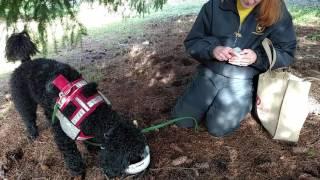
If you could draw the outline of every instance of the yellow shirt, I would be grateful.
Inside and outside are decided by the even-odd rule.
[[[255,7],[249,8],[244,8],[241,3],[240,0],[237,0],[237,8],[240,18],[240,24],[242,24],[245,19],[250,13],[254,8]]]

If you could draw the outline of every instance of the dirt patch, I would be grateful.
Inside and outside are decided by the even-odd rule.
[[[152,161],[148,170],[136,177],[130,177],[126,179],[235,179],[292,179],[314,177],[320,178],[320,140],[320,117],[318,109],[320,100],[319,90],[320,82],[314,81],[312,87],[310,98],[314,106],[305,123],[298,144],[291,144],[272,140],[268,134],[261,125],[249,116],[243,121],[240,128],[231,135],[224,138],[217,138],[208,134],[202,123],[198,131],[191,129],[183,129],[172,126],[150,133],[146,134],[152,153]],[[186,54],[182,43],[196,16],[188,15],[168,19],[167,21],[153,22],[146,24],[144,32],[141,36],[129,37],[117,44],[111,49],[106,49],[105,44],[110,43],[107,36],[101,42],[86,40],[82,48],[73,49],[69,55],[62,51],[57,59],[69,62],[83,72],[94,71],[96,76],[91,76],[88,78],[99,80],[99,88],[112,102],[115,109],[120,113],[133,120],[137,120],[140,127],[147,127],[169,118],[170,112],[176,100],[181,94],[192,77],[197,63]],[[38,123],[40,131],[40,136],[35,142],[29,142],[24,135],[24,129],[21,122],[10,101],[3,97],[0,108],[1,113],[0,120],[0,147],[0,178],[21,179],[41,178],[46,179],[69,179],[69,175],[64,167],[63,160],[53,141],[51,132],[41,110],[38,113]],[[292,67],[293,72],[300,75],[319,77],[320,61],[319,56],[320,42],[307,40],[306,36],[316,28],[298,27],[299,45],[296,62]],[[79,144],[88,166],[86,179],[103,179],[96,156],[90,154]]]

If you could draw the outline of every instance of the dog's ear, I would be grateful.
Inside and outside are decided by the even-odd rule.
[[[82,92],[85,97],[89,97],[96,93],[97,91],[97,85],[98,87],[97,83],[93,82],[91,82],[89,83],[83,87]]]

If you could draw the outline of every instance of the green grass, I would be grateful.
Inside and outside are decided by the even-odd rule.
[[[156,12],[151,10],[150,14],[145,14],[144,17],[139,17],[127,19],[119,22],[114,23],[104,27],[92,29],[88,29],[89,34],[98,39],[105,34],[120,36],[124,37],[130,35],[134,35],[138,33],[143,33],[143,29],[144,24],[152,21],[156,21],[160,23],[170,17],[189,14],[197,14],[205,1],[203,0],[196,0],[192,1],[187,1],[179,5],[165,5],[163,9]],[[306,25],[304,26],[313,25],[320,26],[320,8],[304,6],[305,7],[297,6],[289,6],[289,10],[293,17],[293,22],[294,20],[295,25]]]
[[[7,78],[10,74],[12,71],[13,70],[18,66],[18,63],[16,64],[4,62],[3,63],[1,59],[0,66],[0,79]]]
[[[316,26],[320,26],[320,8],[318,7],[313,7],[303,6],[305,7],[299,6],[289,6],[289,10],[293,17],[294,24],[304,26],[309,26],[311,25]]]
[[[88,28],[88,35],[92,38],[96,40],[102,39],[107,35],[117,40],[120,40],[129,36],[138,36],[143,34],[143,28],[145,24],[156,20],[159,25],[161,22],[166,20],[171,17],[189,14],[197,14],[202,6],[206,1],[204,0],[186,0],[179,4],[165,4],[163,9],[157,11],[151,10],[150,13],[139,16],[140,17],[129,18],[110,24],[97,28]],[[320,8],[312,7],[308,7],[294,6],[289,6],[289,10],[293,17],[295,25],[320,25]],[[49,45],[49,52],[53,53],[53,45]],[[318,32],[310,38],[318,39]]]
[[[9,78],[10,74],[10,72],[4,72],[0,71],[0,79],[2,79]]]
[[[115,36],[119,38],[123,37],[136,35],[143,34],[143,28],[145,24],[156,20],[159,24],[164,21],[168,18],[187,14],[198,13],[201,7],[205,1],[203,0],[198,0],[190,1],[190,0],[178,5],[164,5],[163,9],[156,11],[152,11],[148,14],[140,15],[142,16],[127,19],[108,25],[104,27],[92,29],[88,29],[88,33],[96,39],[101,39],[106,33],[110,36]]]
[[[320,27],[320,9],[319,7],[301,6],[289,6],[289,10],[292,15],[294,24],[300,26],[315,26]],[[307,36],[307,39],[314,41],[320,41],[320,30],[319,30],[312,33]]]
[[[95,40],[99,40],[103,39],[107,36],[109,38],[111,37],[118,42],[130,36],[139,36],[143,35],[143,32],[144,25],[153,21],[157,21],[157,24],[167,20],[167,18],[183,15],[190,14],[195,14],[199,12],[201,7],[206,1],[204,0],[186,0],[179,4],[165,4],[162,9],[157,11],[153,10],[146,14],[135,17],[127,18],[105,25],[101,27],[95,27],[93,28],[87,27],[87,32],[89,37]],[[40,56],[47,56],[49,57],[55,53],[55,51],[53,43],[48,43],[48,54],[43,54]],[[114,44],[110,43],[106,48],[110,48]],[[61,45],[57,48],[61,48]],[[59,41],[58,44],[61,44]],[[86,38],[86,36],[83,37]]]
[[[143,16],[125,19],[99,28],[88,28],[88,34],[92,37],[97,40],[102,39],[106,34],[110,37],[114,37],[115,39],[120,40],[129,36],[138,36],[143,34],[143,28],[145,24],[156,20],[159,25],[161,22],[166,20],[171,17],[189,14],[197,14],[200,10],[201,6],[207,1],[203,0],[188,0],[178,5],[177,4],[173,5],[168,4],[164,5],[163,9],[156,11],[152,11],[148,14],[144,14]],[[289,10],[293,17],[295,25],[320,25],[320,8],[312,7],[289,6]],[[312,39],[318,39],[318,33],[312,35]]]

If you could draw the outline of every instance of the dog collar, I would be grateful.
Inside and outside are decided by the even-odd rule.
[[[94,112],[96,108],[104,102],[110,105],[110,101],[106,98],[99,92],[90,97],[86,97],[82,94],[81,90],[87,83],[82,77],[70,83],[64,76],[60,74],[51,82],[60,90],[59,96],[56,101],[58,108],[56,115],[60,122],[60,124],[63,130],[71,139],[76,140],[86,140],[94,137],[92,136],[88,136],[83,133],[80,129],[80,125],[84,122],[85,118],[89,116],[93,112]],[[76,108],[73,114],[69,117],[64,116],[63,111],[71,102]]]

